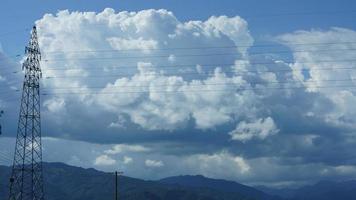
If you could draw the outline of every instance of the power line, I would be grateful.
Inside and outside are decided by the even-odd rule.
[[[310,11],[294,12],[274,13],[268,13],[256,15],[246,15],[240,14],[239,16],[243,18],[252,18],[254,19],[263,18],[264,21],[266,17],[271,17],[290,16],[299,16],[306,15],[304,16],[311,15],[328,15],[332,14],[333,16],[337,15],[341,15],[352,14],[356,13],[356,10],[337,10],[321,11],[317,10],[319,11]],[[26,28],[24,29],[20,29],[9,31],[8,32],[0,33],[0,38],[1,36],[2,35],[7,35],[20,32],[29,31],[32,29],[30,28]],[[16,18],[17,20],[21,17],[27,17],[31,15],[13,15],[15,16],[10,16],[7,18]],[[96,26],[100,26],[109,25],[107,24],[91,24],[89,25]],[[54,15],[56,18],[55,14]]]
[[[356,13],[356,10],[340,10],[336,11],[305,11],[301,12],[283,13],[279,13],[271,14],[273,13],[268,14],[254,15],[247,15],[243,16],[243,15],[240,17],[247,18],[259,18],[272,17],[289,16],[293,16],[310,15],[331,15],[329,14],[335,15],[340,14],[345,15],[343,14],[348,14],[352,13],[352,14]]]
[[[0,58],[0,62],[1,61],[13,60],[10,58],[17,58],[23,56],[21,54],[17,54],[9,56],[4,55],[6,54],[1,54],[3,57]],[[3,66],[0,66],[1,69]]]
[[[344,11],[322,11],[324,12],[318,11],[303,12],[285,13],[266,14],[260,15],[248,15],[242,16],[240,17],[255,18],[261,18],[265,19],[265,17],[273,17],[282,16],[301,15],[315,15],[334,14],[332,15],[339,14],[343,14],[341,15],[352,13],[356,13],[356,10],[346,10]],[[26,32],[31,30],[31,28],[26,28],[22,29],[18,29],[6,32],[0,33],[0,38],[15,34],[15,33]],[[93,26],[101,26],[106,25],[108,24],[90,24]]]
[[[2,33],[0,33],[0,38],[11,36],[15,35],[14,34],[22,32],[22,33],[25,32],[29,31],[31,30],[27,28],[25,29],[19,29],[6,32]]]
[[[209,66],[224,67],[222,66],[228,67],[237,66],[256,65],[262,65],[275,64],[279,64],[278,62],[284,62],[288,63],[290,62],[294,62],[296,61],[279,60],[277,61],[277,60],[273,62],[269,61],[270,62],[248,62],[245,64],[227,63],[218,64],[220,63],[214,64],[199,64],[199,63],[187,65],[178,65],[166,66],[169,67],[187,67],[192,66],[197,67],[195,66],[199,65],[203,67],[205,66]],[[348,62],[355,62],[356,60],[356,59],[341,59],[339,60],[317,60],[313,61],[297,62],[299,64],[312,64],[329,63]],[[115,67],[116,69],[133,68],[137,68],[137,65],[133,65],[135,66],[126,67],[128,66],[119,67]],[[71,68],[66,68],[68,69],[63,68],[59,68],[65,70],[71,70]],[[156,67],[159,68],[165,68],[163,67]],[[84,68],[80,70],[85,70],[85,68]],[[49,70],[53,70],[51,69],[46,69]],[[157,66],[153,66],[151,67],[155,67]],[[58,68],[57,68],[58,70],[60,69]],[[77,68],[72,68],[75,69]]]
[[[312,80],[302,81],[298,80],[280,81],[246,81],[247,84],[254,84],[252,85],[259,84],[267,84],[265,85],[274,84],[282,84],[299,83],[301,84],[306,83],[310,83],[331,82],[339,82],[352,81],[356,81],[356,79],[336,79],[316,80]],[[203,83],[200,85],[194,85],[185,83],[181,84],[172,85],[166,84],[159,84],[157,85],[153,84],[152,86],[156,87],[177,86],[201,87],[204,86],[220,86],[218,85],[227,86],[236,86],[236,83],[222,82],[217,82],[213,83]],[[93,87],[88,87],[84,86],[84,87],[77,86],[73,86],[71,87],[43,87],[43,90],[55,90],[62,89],[60,90],[67,89],[74,89],[78,88],[83,90],[88,89],[104,89],[104,87],[95,86]],[[123,85],[119,86],[113,86],[110,88],[147,88],[150,86],[134,85]],[[140,81],[135,81],[135,83],[146,83],[148,82]]]
[[[230,69],[229,71],[224,70],[223,72],[231,73],[235,73],[237,75],[242,75],[248,73],[266,73],[270,72],[274,73],[283,72],[290,72],[294,69],[290,68],[288,69],[277,69],[257,70],[235,70]],[[331,67],[325,68],[318,67],[314,67],[310,69],[314,70],[312,71],[326,71],[347,70],[356,70],[356,68],[354,67],[337,67],[329,68]],[[176,66],[172,66],[164,67],[160,66],[162,67],[157,67],[157,69],[163,69],[169,71],[175,71],[175,72],[180,69],[173,69],[171,68],[176,68]],[[213,67],[234,66],[234,64],[228,64],[226,65],[213,65]],[[61,69],[61,71],[69,70],[74,71],[80,70],[81,71],[86,69]],[[109,72],[124,69],[124,67],[118,67],[120,68],[113,69]],[[184,75],[184,72],[177,72],[177,73],[173,75]],[[49,78],[48,79],[56,78],[56,76],[52,77],[53,76],[49,76],[45,78]],[[298,70],[309,70],[310,68],[302,68]],[[104,70],[102,69],[91,69],[90,71],[100,70]],[[45,70],[42,72],[53,71],[51,70]],[[131,69],[137,69],[132,67],[127,67]],[[206,68],[206,65],[202,66]],[[202,72],[202,74],[207,74],[203,72]],[[198,72],[193,72],[196,73],[200,73]],[[129,74],[127,75],[131,75],[133,74]],[[191,66],[193,65],[188,65]],[[202,69],[205,70],[207,69]],[[122,75],[124,74],[119,74]]]
[[[94,75],[72,76],[48,76],[44,78],[49,79],[54,79],[75,78],[88,78],[86,79],[95,78],[115,77],[130,76],[137,75],[150,76],[154,74],[162,75],[167,76],[177,76],[192,75],[203,76],[212,75],[213,73],[212,71],[208,72],[198,72],[194,71],[188,72],[179,72],[169,73],[153,71],[152,72],[140,73],[141,74],[131,73],[126,73],[99,75]],[[225,70],[221,72],[221,74],[230,75],[243,75],[251,73],[268,73],[289,72],[293,72],[293,69],[270,70],[237,70],[233,69],[227,71]],[[327,71],[348,70],[355,70],[356,68],[352,67],[347,67],[343,68],[322,68],[310,69],[310,70],[317,71]],[[303,68],[299,70],[309,70],[308,68]]]
[[[168,66],[165,68],[178,67],[187,67],[192,66],[196,67],[197,65],[206,66],[218,66],[216,65],[225,66],[233,66],[231,65],[237,66],[241,66],[243,65],[238,65],[234,63],[219,63],[213,64],[209,63],[207,64],[193,63],[195,64],[190,64],[172,65]],[[275,63],[279,61],[288,62],[295,62],[295,60],[284,60],[280,59],[280,60],[271,61],[267,62],[250,62],[250,60],[235,60],[238,61],[246,61],[247,63],[252,65],[263,64],[267,65],[268,64],[277,64]],[[346,60],[342,59],[344,60],[319,60],[315,61],[297,62],[300,63],[311,63],[330,62],[351,62],[356,61],[356,59],[352,59]],[[48,68],[43,71],[68,70],[79,70],[78,68],[58,67],[54,68]],[[124,68],[135,68],[138,66],[136,65],[130,65],[132,66],[127,66],[115,67],[115,69]],[[6,74],[12,73],[15,74],[20,72],[22,71],[9,71],[11,72],[6,72]],[[93,68],[93,66],[86,66],[86,70],[88,68]],[[120,59],[118,58],[109,58],[111,57],[107,58],[111,60],[114,59]],[[0,68],[5,68],[5,66],[0,66]],[[66,61],[66,59],[62,59],[61,61]],[[74,59],[70,59],[67,61],[72,60],[76,60]]]
[[[244,74],[253,72],[254,73],[264,73],[271,72],[275,73],[280,72],[289,72],[293,69],[278,69],[280,70],[275,69],[271,70],[270,69],[268,70],[247,70],[237,71],[223,72],[227,74],[232,73],[235,75],[242,75]],[[48,79],[65,78],[98,78],[111,77],[115,77],[125,75],[129,75],[127,74],[114,74],[116,75],[110,74],[112,75],[91,75],[90,77],[74,76],[54,77],[47,77]],[[356,68],[352,67],[340,67],[338,68],[312,68],[313,71],[327,71],[346,70],[352,70],[356,69]],[[196,72],[191,72],[187,73],[172,73],[168,75],[185,75],[189,74],[194,75],[199,74]],[[17,90],[13,91],[10,91],[6,93],[15,92],[19,90]],[[340,60],[336,62],[340,62],[343,60]],[[233,63],[229,64],[227,65],[233,65]],[[163,75],[167,75],[169,74],[165,74]],[[16,83],[11,83],[14,84]]]
[[[69,58],[46,59],[42,62],[55,62],[60,61],[81,60],[105,60],[122,59],[143,58],[165,58],[170,56],[172,55],[169,54],[165,55],[157,55],[135,56],[130,56],[110,57],[106,57],[86,58],[82,58],[80,57],[67,59]],[[291,50],[275,51],[255,52],[251,52],[247,55],[260,55],[279,54],[289,54],[306,52],[313,53],[323,52],[342,51],[355,51],[356,49],[354,48],[344,48],[340,49],[333,49],[311,50]],[[237,52],[235,53],[221,53],[199,54],[193,54],[175,55],[171,54],[176,57],[193,57],[214,56],[235,55],[241,55]],[[17,58],[22,56],[21,54],[17,54],[12,56],[7,56],[4,58],[0,58],[0,60],[4,60],[12,58]]]
[[[235,60],[238,61],[246,61],[246,64],[226,63],[199,63],[188,64],[170,65],[168,65],[164,68],[171,67],[189,67],[193,66],[195,67],[198,65],[203,66],[201,67],[208,66],[244,66],[248,64],[253,65],[257,65],[262,64],[260,65],[271,64],[279,64],[276,62],[284,62],[288,63],[297,62],[294,60],[284,60],[279,60],[270,61],[262,62],[258,62],[254,61],[252,62],[249,60]],[[323,63],[342,62],[352,62],[356,61],[356,59],[339,59],[335,60],[327,59],[329,60],[325,60],[305,61],[299,61],[298,63],[304,64],[311,63]],[[79,68],[75,68],[61,67],[62,68],[57,67],[55,68],[48,68],[44,70],[46,71],[51,70],[55,71],[56,70],[66,70],[77,69]],[[116,69],[132,68],[136,68],[138,66],[136,65],[133,65],[129,66],[121,66],[113,67]],[[83,69],[89,68],[93,68],[88,66]],[[154,63],[152,67],[155,67]]]
[[[334,83],[340,82],[351,81],[351,82],[356,80],[356,79],[327,79],[323,80],[311,80],[301,81],[297,80],[279,81],[246,81],[246,83],[251,85],[264,84],[263,86],[269,85],[272,84],[296,84],[319,83],[335,82]],[[227,87],[236,86],[236,84],[229,82],[203,83],[203,81],[201,85],[197,85],[187,84],[186,83],[173,85],[164,84],[152,85],[155,87],[168,87],[166,86],[173,87],[171,86],[178,87],[182,87],[186,86],[192,88],[210,86],[225,86]],[[95,89],[104,89],[104,87],[102,86],[90,86],[92,87],[85,86],[79,87],[81,86],[72,86],[70,87],[43,87],[44,92],[45,91],[50,90],[58,90],[77,89],[81,89],[77,92],[72,92],[75,93],[81,93],[80,90]],[[113,86],[109,89],[131,88],[144,89],[146,89],[150,86],[134,85],[123,85],[119,86]],[[266,87],[266,89],[280,89],[278,88],[274,88]],[[326,86],[329,87],[339,87],[339,85],[335,85],[333,86]],[[140,82],[136,81],[135,83],[147,83],[142,81]],[[19,90],[15,90],[17,91],[6,92],[8,93],[15,92],[19,92]],[[283,89],[288,89],[285,87],[283,87]],[[7,100],[1,99],[5,102]],[[294,89],[293,87],[289,89]],[[133,92],[131,91],[126,91],[129,92]],[[251,89],[255,89],[257,88],[253,88]],[[47,94],[46,91],[45,94]]]
[[[245,47],[243,46],[239,46],[236,45],[232,46],[223,46],[217,47],[219,46],[211,47],[213,46],[203,47],[180,47],[174,48],[152,49],[141,49],[119,50],[104,50],[74,51],[61,51],[63,52],[58,51],[59,53],[78,52],[85,52],[115,52],[126,51],[149,50],[162,50],[185,49],[211,49],[228,48]],[[352,48],[344,48],[340,49],[333,49],[311,50],[292,50],[276,51],[254,52],[249,52],[249,55],[254,55],[273,54],[293,53],[304,52],[317,52],[340,51],[352,51],[356,50],[356,49]],[[298,45],[320,45],[343,44],[356,44],[356,42],[337,42],[332,43],[291,43],[289,44]],[[16,54],[11,56],[7,56],[4,58],[0,59],[1,60],[20,57],[24,55],[22,54]],[[167,57],[171,55],[151,55],[148,57],[158,57],[156,56],[163,57]],[[45,62],[62,60],[69,60],[67,59],[54,59],[50,60],[46,59],[48,60],[44,60]],[[279,45],[269,45],[265,44],[267,45],[260,45],[259,47],[275,46],[281,46]],[[147,56],[136,56],[132,58],[147,58]],[[190,56],[204,56],[204,54],[200,55],[184,55],[185,57]],[[209,54],[205,56],[213,56],[214,54]],[[96,59],[106,59],[108,58],[93,58]],[[75,58],[77,59],[88,59],[88,58]],[[110,57],[110,58],[107,59],[113,59],[115,58]],[[129,58],[127,57],[123,57],[124,59]],[[257,45],[251,47],[258,47]],[[120,57],[116,59],[120,59],[122,57]],[[74,61],[75,57],[74,59],[69,59]],[[217,55],[221,55],[221,52],[220,54],[216,54]],[[52,52],[47,52],[47,53],[51,53]],[[174,55],[177,56],[181,56],[179,55]],[[131,58],[133,57],[128,57]]]
[[[237,48],[244,47],[249,47],[253,48],[262,47],[280,47],[281,45],[282,44],[276,45],[270,45],[266,44],[264,45],[242,46],[237,45],[227,46],[217,46],[195,47],[175,47],[169,48],[147,49],[149,48],[143,49],[136,49],[114,50],[113,49],[107,50],[89,50],[67,51],[58,51],[46,52],[46,54],[54,54],[75,53],[96,53],[115,52],[136,51],[143,51],[147,50],[154,51],[177,50],[181,49],[182,50],[194,49],[198,50],[217,49]],[[276,53],[280,53],[301,52],[316,52],[346,50],[356,50],[356,49],[350,48],[347,49],[343,48],[344,49],[314,50],[299,50],[295,51],[291,50],[285,51],[279,51],[257,52],[250,52],[249,55],[267,54]],[[343,44],[356,44],[356,42],[331,42],[327,43],[286,43],[284,44],[303,45],[322,45]],[[25,55],[21,53],[17,54],[14,54],[10,56],[6,56],[5,58],[0,58],[0,60],[2,60],[10,58],[17,58]]]
[[[249,90],[298,90],[303,89],[301,90],[307,89],[309,89],[304,86],[302,87],[274,87],[252,88],[238,88],[236,87],[229,90],[227,89],[217,89],[195,90],[157,90],[151,91],[153,90],[139,91],[126,91],[104,92],[71,92],[49,93],[41,93],[42,96],[64,95],[77,95],[81,94],[94,95],[101,95],[120,94],[141,93],[191,93],[220,92],[233,92]],[[338,85],[336,86],[314,86],[311,88],[318,89],[327,89],[342,88],[346,89],[347,88],[355,88],[356,86],[356,85]]]
[[[7,163],[5,164],[10,164],[11,162],[12,161],[5,158],[0,155],[0,162],[4,164]]]
[[[262,84],[268,85],[273,84],[289,84],[296,83],[300,84],[313,83],[342,82],[349,81],[356,81],[356,79],[349,78],[351,79],[334,79],[314,80],[310,80],[302,81],[298,80],[278,81],[247,81],[245,80],[247,84],[253,85]],[[189,84],[186,83],[173,85],[165,84],[152,85],[152,86],[157,87],[175,86],[176,87],[182,86],[193,87],[214,86],[236,86],[236,84],[235,83],[227,82],[220,82],[208,83],[200,82],[203,84],[199,85],[195,85]],[[43,90],[57,90],[78,89],[84,90],[88,89],[102,89],[106,88],[102,86],[90,86],[92,87],[84,86],[72,86],[70,87],[42,87]],[[144,88],[144,89],[149,87],[150,86],[134,85],[121,85],[119,86],[113,86],[109,89],[122,88]],[[146,83],[148,82],[140,81],[135,81],[135,83]],[[15,90],[13,91],[7,93],[15,92],[19,92],[19,90]]]
[[[280,64],[276,61],[274,62],[253,62],[244,64],[228,63],[202,64],[188,64],[164,66],[153,66],[156,70],[163,69],[167,71],[177,72],[170,75],[184,75],[185,73],[192,74],[200,74],[199,72],[179,72],[175,71],[180,69],[178,68],[191,67],[195,67],[200,66],[205,68],[201,70],[206,70],[206,68],[213,67],[231,67],[235,66],[256,65],[271,65]],[[281,72],[289,72],[293,70],[292,68],[288,68],[284,69],[278,69],[256,70],[241,70],[229,69],[229,71],[224,71],[224,73],[235,73],[236,75],[248,73],[259,73],[274,72],[272,73]],[[86,66],[86,68],[49,68],[42,71],[45,73],[51,71],[64,71],[68,70],[75,71],[79,71],[86,70],[90,69],[90,71],[97,70],[101,71],[105,69],[99,68],[94,67]],[[355,67],[319,67],[307,68],[303,67],[298,70],[302,70],[325,71],[332,70],[332,71],[339,70],[352,70],[356,69]],[[300,64],[313,64],[328,63],[347,62],[354,63],[356,60],[353,59],[349,60],[323,60],[315,61],[297,62]],[[129,66],[118,66],[110,69],[110,73],[113,71],[124,69],[137,69],[137,65],[133,65]],[[89,78],[83,75],[83,76],[49,76],[45,77],[48,79],[61,78],[78,78],[80,77]],[[122,73],[114,75],[112,73],[109,77],[127,75],[133,75],[129,73],[123,74]],[[22,72],[20,71],[14,71],[6,73],[1,74],[14,74]],[[100,75],[100,77],[108,77],[107,75]],[[205,74],[208,72],[202,72],[201,74]],[[285,62],[294,62],[292,61],[282,61]]]
[[[228,74],[238,75],[242,75],[250,73],[266,73],[270,72],[274,73],[283,72],[290,72],[294,69],[269,69],[265,70],[242,70],[236,71],[238,70],[223,71],[223,73]],[[80,76],[50,76],[46,77],[47,79],[68,78],[96,78],[115,77],[127,75],[132,75],[134,74],[123,73],[119,73],[121,74],[100,75]],[[308,70],[318,71],[328,71],[347,70],[355,70],[356,68],[354,67],[328,67],[330,68],[315,67]],[[164,75],[172,75],[170,76],[179,75],[209,75],[205,72],[201,74],[197,72],[175,72],[177,73],[163,74]],[[307,68],[302,68],[298,70],[307,70],[309,69]],[[230,66],[234,64],[232,63],[230,64],[226,64],[226,66]],[[222,66],[222,64],[217,64],[218,66]],[[336,62],[340,62],[343,60],[340,60]],[[179,67],[177,66],[171,66],[174,67]],[[142,74],[140,75],[144,75],[146,74]],[[310,62],[313,63],[315,62]],[[11,83],[14,84],[16,83]]]
[[[12,161],[12,157],[11,159],[10,156],[2,152],[0,152],[0,159],[1,159],[6,162],[9,163],[13,162]]]
[[[110,57],[94,57],[82,58],[78,58],[52,59],[45,59],[44,62],[59,62],[68,61],[89,60],[111,60],[130,59],[146,59],[151,58],[149,59],[160,58],[167,58],[171,56],[172,55],[148,55],[146,56],[130,56]],[[238,56],[241,54],[237,53],[213,53],[211,54],[175,54],[172,56],[177,57],[203,57],[222,56]],[[292,53],[293,53],[293,51],[289,52]],[[356,50],[356,49],[352,49],[355,50]]]
[[[112,77],[116,77],[131,76],[135,75],[148,76],[154,75],[173,76],[196,76],[200,77],[211,76],[213,72],[187,72],[163,73],[155,71],[151,72],[149,72],[137,74],[133,73],[124,73],[106,74],[98,75],[94,74],[90,75],[79,75],[73,76],[75,75],[68,76],[70,75],[60,76],[45,76],[46,79],[74,79],[78,78],[89,79],[98,79]],[[236,70],[222,71],[222,74],[229,75],[242,75],[254,72],[255,73],[262,73],[283,72],[294,72],[292,71],[294,70],[291,69],[287,70],[273,70],[269,71],[265,70],[257,71],[242,71],[240,72]],[[340,68],[341,70],[343,69],[352,70],[356,69],[356,68]],[[333,69],[331,69],[331,68],[327,70],[334,71],[338,70],[337,68]],[[326,71],[327,69],[322,70],[318,69],[314,71]],[[307,70],[305,69],[300,69],[303,70]]]
[[[1,151],[0,152],[0,156],[5,159],[9,161],[13,161],[12,160],[11,156]]]
[[[141,51],[156,51],[177,50],[191,50],[212,49],[220,49],[241,48],[255,48],[276,47],[281,47],[282,45],[305,46],[326,45],[347,44],[356,44],[356,41],[349,41],[345,42],[335,42],[313,43],[300,43],[284,42],[280,44],[261,44],[243,45],[239,45],[217,46],[200,46],[182,47],[178,47],[156,48],[142,48],[120,49],[116,50],[114,49],[110,49],[88,50],[76,50],[70,51],[66,50],[64,51],[60,50],[56,51],[50,51],[44,52],[44,55],[51,54],[75,53],[82,53],[111,52],[120,52]]]
[[[44,62],[62,61],[62,60],[66,61],[71,60],[87,60],[108,59],[121,59],[142,58],[162,58],[168,57],[173,55],[175,57],[191,57],[212,56],[216,56],[235,55],[239,55],[241,54],[237,52],[235,53],[220,53],[200,54],[176,54],[156,55],[135,56],[130,56],[110,57],[93,57],[87,58],[79,57],[75,58],[71,57],[72,58],[52,59],[44,59]],[[312,53],[327,52],[340,51],[338,52],[345,51],[355,51],[356,49],[354,48],[343,48],[341,49],[333,49],[313,50],[289,50],[279,51],[259,52],[251,52],[247,54],[250,55],[256,55],[277,54],[284,54],[288,53],[289,54],[307,52]]]

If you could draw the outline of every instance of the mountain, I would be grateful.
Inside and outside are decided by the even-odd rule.
[[[200,180],[207,181],[207,184],[198,185],[180,184],[171,184],[168,180],[173,181],[174,177],[156,181],[146,181],[124,176],[119,177],[119,198],[127,200],[257,200],[274,199],[264,193],[247,186],[232,182],[220,180],[216,180],[199,177]],[[50,200],[110,200],[114,198],[114,174],[102,172],[94,169],[86,169],[67,165],[60,163],[43,163],[44,171],[45,193],[45,199]],[[0,166],[0,196],[4,197],[8,196],[8,182],[11,170],[10,167],[6,167]],[[221,188],[216,184],[222,184]],[[279,200],[278,197],[273,200]],[[226,190],[223,186],[227,186]]]
[[[323,181],[311,186],[306,186],[301,188],[297,190],[296,194],[293,200],[328,200],[343,199],[347,200],[356,199],[356,181],[333,182],[331,182],[333,181]]]
[[[342,182],[322,181],[314,185],[307,186],[296,189],[273,189],[262,186],[254,188],[240,184],[236,182],[216,179],[212,179],[201,176],[179,176],[166,178],[158,181],[148,181],[122,176],[119,179],[119,199],[132,200],[283,200],[335,200],[339,199],[344,200],[352,200],[356,199],[356,181],[346,181]],[[114,174],[102,172],[94,169],[86,169],[67,165],[60,163],[43,163],[44,171],[45,190],[46,200],[112,200],[114,197]],[[0,166],[0,197],[8,197],[8,182],[11,170],[11,167]]]
[[[350,181],[337,182],[329,181],[321,181],[313,185],[307,186],[302,187],[298,189],[274,189],[263,187],[259,187],[257,188],[271,195],[277,195],[284,198],[288,200],[339,200],[337,199],[344,200],[352,200],[356,199],[356,180]]]
[[[256,186],[255,188],[268,194],[278,196],[283,198],[287,200],[290,200],[295,197],[298,191],[298,189],[282,188],[278,189],[274,188],[270,188],[265,186]]]
[[[236,182],[223,180],[219,179],[212,179],[199,175],[195,176],[179,176],[166,178],[159,181],[161,183],[174,185],[181,186],[196,188],[208,188],[224,192],[231,193],[236,193],[236,192],[244,195],[250,197],[257,199],[270,200],[274,199],[276,200],[281,198],[277,198],[279,197],[269,195],[256,189],[240,184]]]

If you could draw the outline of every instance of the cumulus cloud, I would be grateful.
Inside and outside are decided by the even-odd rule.
[[[327,121],[336,125],[347,126],[355,128],[354,123],[355,115],[353,102],[355,99],[355,92],[352,88],[354,84],[355,76],[355,71],[350,69],[356,66],[354,62],[350,62],[356,57],[356,51],[352,50],[356,48],[356,31],[342,28],[331,28],[330,30],[324,31],[320,30],[300,31],[279,36],[278,39],[284,44],[288,46],[292,49],[295,62],[291,64],[295,79],[301,80],[306,88],[311,92],[317,92],[332,101],[335,108],[331,112],[323,113],[322,117]],[[301,43],[310,43],[316,45],[309,45],[306,52],[300,52]]]
[[[99,166],[103,166],[112,165],[116,164],[116,160],[113,159],[107,155],[102,155],[100,156],[99,156],[95,159],[94,164]]]
[[[123,163],[127,165],[128,164],[132,163],[133,162],[133,158],[126,156],[124,156],[123,161]]]
[[[239,140],[245,142],[255,137],[260,139],[264,139],[269,136],[277,134],[279,131],[275,124],[273,119],[269,117],[264,119],[259,119],[255,121],[248,123],[244,122],[246,121],[241,122],[237,125],[236,129],[228,133],[232,136],[232,140]]]
[[[111,128],[125,128],[125,123],[127,122],[125,118],[123,116],[119,115],[117,121],[115,122],[111,122],[109,126]]]
[[[119,154],[125,152],[146,152],[150,151],[150,149],[144,146],[140,145],[131,145],[123,144],[119,144],[114,146],[113,145],[112,149],[106,150],[105,153],[110,154]]]
[[[152,160],[148,159],[145,161],[145,165],[148,167],[154,167],[152,168],[163,167],[164,165],[164,163],[162,161],[158,160]]]
[[[54,113],[59,112],[63,109],[65,108],[65,100],[63,99],[51,99],[46,101],[42,104],[51,112]]]
[[[140,49],[144,51],[149,51],[152,49],[158,48],[157,47],[157,41],[153,40],[146,40],[141,37],[140,37],[136,39],[127,39],[112,37],[113,38],[108,38],[107,40],[114,49],[121,50],[135,50]]]
[[[254,41],[252,37],[250,35],[248,28],[247,23],[245,20],[238,16],[231,18],[230,18],[226,16],[221,16],[217,17],[213,16],[208,21],[207,19],[206,24],[212,26],[216,29],[229,37],[239,46],[238,48],[240,52],[244,55],[248,52],[246,52],[248,48],[252,45]]]
[[[196,160],[196,162],[193,161],[197,168],[198,167],[200,172],[209,176],[215,176],[216,178],[216,174],[223,175],[218,171],[224,172],[225,175],[230,174],[236,176],[239,174],[244,174],[249,172],[251,168],[250,166],[244,158],[240,156],[235,156],[225,151],[217,153],[215,153],[211,155],[204,154],[198,155],[193,155],[190,159]]]
[[[44,150],[44,161],[49,162],[59,161],[69,163],[73,165],[85,167],[93,167],[110,172],[118,168],[126,172],[125,174],[132,177],[150,179],[158,179],[179,174],[185,174],[194,175],[199,174],[213,178],[222,178],[252,185],[266,185],[280,187],[291,186],[295,187],[301,185],[313,183],[321,179],[339,180],[355,178],[355,167],[353,163],[345,163],[345,158],[342,152],[346,152],[338,144],[334,144],[340,153],[337,157],[343,157],[341,163],[333,165],[316,161],[310,161],[306,162],[304,157],[298,155],[286,157],[282,155],[266,156],[261,156],[254,158],[249,158],[247,155],[237,154],[227,150],[210,153],[192,153],[188,155],[175,154],[167,155],[167,149],[162,149],[160,144],[155,145],[156,149],[148,153],[133,152],[127,153],[123,156],[119,154],[108,156],[112,159],[118,161],[112,165],[95,165],[93,161],[105,154],[104,152],[110,145],[101,145],[89,143],[51,138],[43,138]],[[303,149],[307,148],[313,151],[303,152],[314,156],[322,156],[322,152],[313,152],[317,146],[318,141],[316,137],[310,136],[299,139],[302,146],[294,144],[288,144],[291,149]],[[0,150],[7,155],[12,155],[14,138],[1,137],[0,140]],[[146,160],[162,161],[164,165],[160,167],[146,167]],[[282,145],[277,148],[279,150],[288,151],[290,150]],[[1,164],[11,165],[11,162],[0,159]],[[165,147],[168,148],[172,147],[172,145]],[[329,151],[328,154],[335,154]],[[293,138],[289,140],[298,140]],[[63,149],[63,146],[69,147]]]
[[[236,111],[248,101],[252,103],[253,92],[235,93],[236,88],[248,86],[243,77],[237,75],[231,76],[225,72],[231,70],[228,66],[220,67],[222,63],[231,63],[232,68],[236,60],[245,58],[248,47],[253,44],[253,39],[249,33],[246,21],[239,17],[230,18],[225,16],[211,18],[205,21],[198,21],[180,22],[171,12],[164,10],[146,10],[138,12],[123,12],[117,13],[111,9],[106,9],[101,13],[60,11],[57,16],[47,15],[37,22],[41,47],[45,54],[44,71],[47,77],[68,76],[68,79],[49,79],[44,81],[47,87],[68,87],[67,92],[80,93],[69,97],[57,93],[56,98],[70,98],[71,103],[86,105],[107,112],[126,117],[129,121],[147,130],[173,130],[186,127],[193,122],[196,128],[204,130],[209,129],[235,121],[242,113]],[[244,48],[230,48],[213,52],[194,49],[182,51],[184,47],[232,46],[240,45]],[[103,58],[117,58],[89,64],[86,59]],[[55,59],[62,59],[61,63],[65,63],[63,71],[50,70],[59,66]],[[91,76],[107,76],[109,74],[117,74],[94,82]],[[196,66],[200,66],[200,76],[183,75],[196,71]],[[119,68],[126,65],[133,66],[126,69],[126,76],[120,75],[123,71]],[[81,75],[70,78],[74,71],[78,70]],[[120,128],[115,122],[110,122],[108,126]],[[108,53],[95,51],[100,49],[113,50]],[[89,54],[74,53],[83,50],[88,51]],[[175,65],[184,63],[185,67],[175,67]],[[121,50],[118,58],[116,50]],[[48,93],[59,91],[48,90]],[[208,57],[198,54],[206,55],[213,54]],[[94,91],[91,87],[99,88]],[[63,53],[51,53],[54,51]],[[216,63],[215,67],[210,65]]]
[[[1,76],[0,77],[0,82],[7,80],[6,79],[5,77]]]

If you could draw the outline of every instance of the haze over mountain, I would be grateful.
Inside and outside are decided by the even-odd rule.
[[[122,176],[119,179],[119,195],[120,199],[137,200],[232,200],[335,200],[339,199],[346,200],[356,199],[356,181],[337,182],[323,181],[311,186],[306,186],[299,189],[292,190],[288,189],[269,189],[265,187],[258,187],[258,189],[231,181],[212,179],[198,175],[196,176],[178,176],[165,178],[157,181],[148,181]],[[51,200],[100,200],[113,199],[114,195],[114,174],[103,172],[93,169],[86,169],[67,165],[60,163],[44,163],[45,187],[46,199]],[[0,196],[7,197],[8,192],[7,181],[11,171],[10,167],[0,166],[0,179],[1,181]]]
[[[197,188],[211,188],[222,192],[229,193],[240,193],[252,198],[257,199],[262,199],[266,200],[273,199],[280,199],[275,196],[271,196],[266,194],[265,193],[251,187],[246,186],[238,183],[237,182],[222,180],[214,179],[210,179],[200,175],[196,176],[179,176],[166,178],[159,181],[160,183],[169,184],[188,187]]]
[[[272,195],[278,195],[286,199],[293,200],[339,200],[337,199],[347,200],[356,199],[356,180],[351,180],[349,181],[336,182],[332,181],[321,181],[315,184],[316,185],[305,186],[298,189],[274,189],[263,187],[256,187],[260,190]]]

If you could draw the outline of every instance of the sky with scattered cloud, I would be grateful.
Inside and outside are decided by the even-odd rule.
[[[355,84],[356,30],[349,27],[333,26],[323,28],[299,29],[266,36],[263,46],[259,42],[261,36],[253,34],[248,20],[240,16],[212,15],[204,19],[181,19],[168,9],[144,9],[136,11],[125,11],[108,8],[95,12],[63,10],[43,15],[36,22],[42,55],[42,127],[44,160],[52,162],[59,161],[78,166],[91,167],[107,171],[119,169],[129,176],[147,179],[157,179],[180,174],[200,174],[215,178],[223,178],[253,185],[288,186],[302,185],[325,179],[340,180],[355,178],[356,158],[353,148],[356,144],[356,134],[354,102],[356,98]],[[0,53],[0,76],[1,92],[0,109],[18,111],[22,75],[19,63],[8,57],[4,48]],[[0,140],[1,164],[8,164],[14,147],[17,113],[4,115],[4,135]]]

